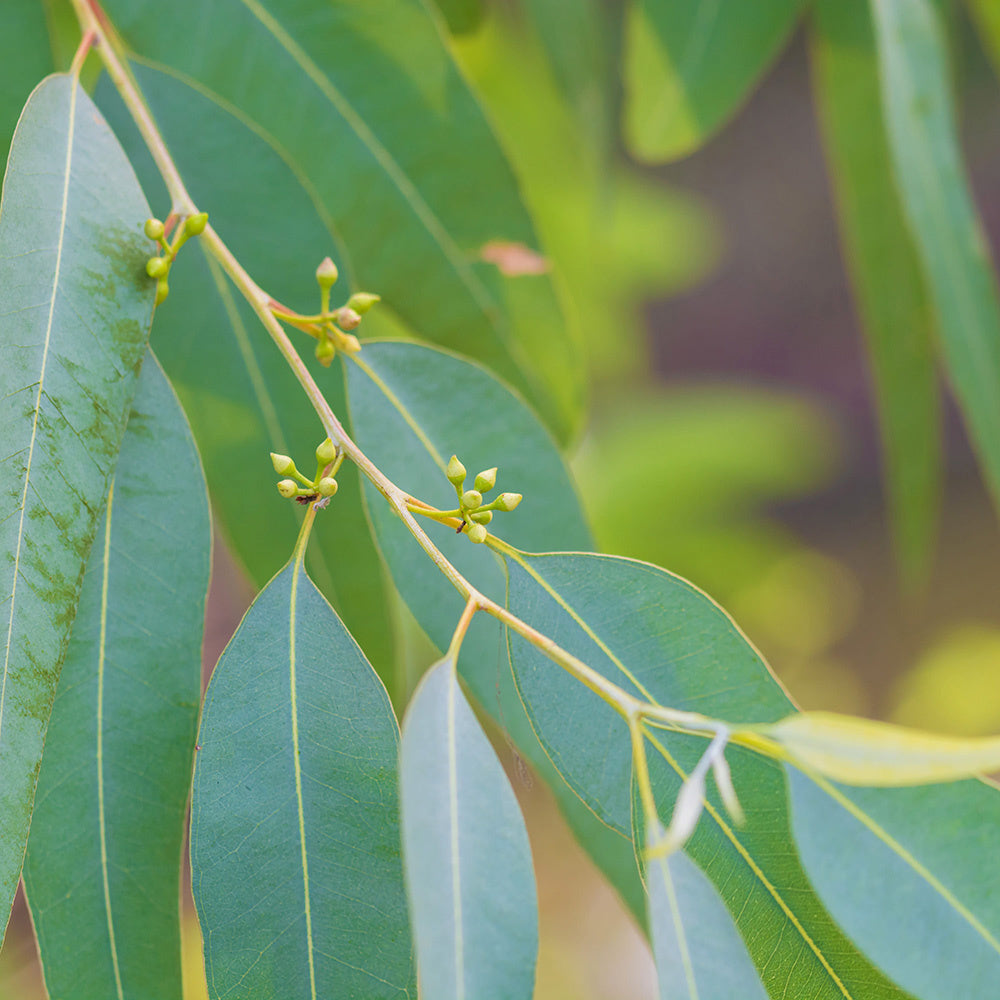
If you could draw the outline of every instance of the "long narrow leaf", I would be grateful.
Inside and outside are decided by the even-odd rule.
[[[197,453],[183,413],[153,355],[145,361],[97,542],[93,546],[47,736],[24,872],[24,876],[50,997],[153,997],[178,1000],[182,997],[179,906],[181,858],[201,690],[201,645],[211,546],[208,506]]]
[[[20,873],[45,732],[86,563],[124,430],[148,334],[154,288],[142,269],[149,246],[141,227],[149,212],[130,165],[94,105],[72,77],[54,76],[41,83],[29,99],[15,133],[0,205],[0,393],[0,433],[4,457],[0,465],[0,623],[4,644],[0,666],[0,912],[8,913]]]
[[[193,890],[204,939],[208,986],[213,1000],[238,996],[315,1000],[320,997],[416,997],[400,850],[397,780],[398,729],[385,691],[360,649],[303,570],[301,550],[256,599],[216,667],[205,702],[193,792],[191,846]]]
[[[813,8],[813,57],[815,87],[833,182],[838,196],[839,221],[867,343],[879,409],[885,464],[885,475],[896,552],[905,581],[913,584],[926,574],[933,540],[942,479],[938,399],[932,316],[917,255],[896,186],[880,105],[878,61],[867,0],[820,0]]]
[[[1000,505],[1000,312],[996,281],[986,241],[972,201],[959,150],[948,72],[946,44],[938,12],[931,0],[873,0],[871,7],[876,30],[882,85],[882,101],[896,176],[905,213],[913,233],[933,303],[946,366],[994,500]]]
[[[453,659],[446,658],[428,672],[412,699],[403,724],[400,765],[403,851],[423,995],[441,1000],[482,997],[528,1000],[533,996],[538,931],[535,885],[527,834],[516,799],[500,763],[459,688]]]

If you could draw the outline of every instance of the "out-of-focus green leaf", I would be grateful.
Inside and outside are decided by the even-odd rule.
[[[525,185],[526,197],[551,256],[557,276],[562,279],[588,350],[592,379],[603,383],[649,371],[648,346],[641,306],[644,300],[686,288],[705,274],[717,256],[721,242],[708,210],[691,196],[676,192],[620,166],[606,172],[567,106],[534,37],[497,11],[481,33],[456,45],[459,57],[484,99]]]
[[[236,113],[287,161],[347,247],[355,276],[422,337],[481,359],[521,389],[562,440],[573,435],[581,416],[582,384],[578,352],[564,322],[548,274],[511,274],[482,259],[487,245],[539,249],[533,227],[520,201],[517,184],[488,125],[421,0],[336,0],[317,9],[312,0],[227,0],[207,7],[198,0],[179,0],[165,7],[157,0],[110,0],[104,7],[134,51]],[[214,158],[215,175],[225,177],[231,157],[226,149]],[[266,204],[272,190],[258,186],[257,197]],[[275,216],[261,237],[282,226]]]
[[[1000,505],[1000,314],[996,281],[985,237],[972,202],[959,151],[948,74],[946,44],[937,9],[929,0],[878,0],[872,3],[882,83],[882,100],[891,152],[904,210],[913,233],[934,307],[945,363],[994,500]]]
[[[711,3],[692,0],[635,0],[627,21],[625,136],[633,153],[648,162],[675,159],[695,151],[734,113],[790,35],[804,0],[758,0],[750,10],[739,0],[717,0]]]
[[[793,830],[810,880],[841,927],[890,977],[921,1000],[945,1000],[991,996],[1000,977],[1000,870],[996,863],[996,832],[1000,819],[1000,791],[978,780],[914,788],[868,789],[842,787],[819,778],[817,783],[789,766]]]
[[[0,312],[4,333],[0,348],[0,438],[5,456],[0,464],[0,530],[2,617],[5,643],[0,670],[0,911],[5,925],[21,869],[44,738],[87,559],[123,435],[148,334],[154,288],[142,269],[150,246],[141,231],[148,210],[130,165],[99,112],[72,77],[56,76],[46,80],[31,94],[14,135],[0,206]]]
[[[967,0],[967,5],[975,18],[983,45],[991,57],[996,67],[1000,72],[1000,7],[992,0]]]
[[[16,123],[22,108],[30,93],[40,80],[53,69],[52,57],[44,6],[37,0],[8,0],[0,8],[0,158],[5,162]]]
[[[278,496],[268,452],[292,455],[308,475],[314,470],[312,451],[326,434],[301,388],[254,314],[195,241],[180,255],[170,274],[171,294],[157,311],[153,343],[185,406],[203,456],[215,509],[234,552],[258,587],[267,582],[293,549],[303,509]],[[224,108],[162,73],[139,68],[138,79],[155,99],[153,109],[174,150],[195,199],[209,209],[212,223],[252,274],[263,276],[273,296],[311,311],[319,300],[314,268],[332,250],[343,273],[343,297],[359,289],[338,246],[338,236],[290,168],[273,149]],[[315,526],[307,560],[308,569],[395,695],[394,646],[385,576],[364,515],[357,472],[350,462],[338,474],[337,500]],[[97,95],[133,158],[151,200],[165,215],[169,200],[155,169],[117,96],[105,79]],[[305,343],[307,364],[336,412],[346,414],[339,364],[328,372],[310,356],[311,339],[296,333]],[[378,323],[376,308],[358,332]],[[273,228],[273,235],[263,241],[259,234]]]
[[[460,690],[452,656],[433,667],[414,694],[403,723],[400,764],[403,852],[422,991],[436,1000],[489,997],[529,1000],[533,996],[538,939],[536,894],[528,836],[517,802],[501,765]]]
[[[697,711],[728,720],[776,721],[788,714],[792,706],[754,649],[721,608],[689,584],[649,564],[588,554],[509,555],[509,609],[629,692],[677,708]],[[784,777],[779,764],[735,746],[726,753],[746,816],[745,826],[733,828],[715,791],[686,850],[719,891],[771,996],[896,998],[902,996],[838,930],[813,890],[797,858],[790,832]],[[517,684],[538,737],[563,777],[606,824],[631,835],[631,744],[626,724],[606,703],[516,635],[508,636]],[[649,763],[658,807],[667,816],[681,784],[707,747],[705,739],[674,733],[655,735]]]
[[[441,13],[450,32],[457,35],[475,31],[481,23],[483,18],[483,11],[482,0],[434,0],[435,5]]]
[[[23,876],[50,996],[145,996],[181,1000],[180,868],[201,688],[201,646],[211,547],[208,505],[194,443],[179,405],[154,356],[145,361],[99,534],[91,553],[47,735]]]
[[[765,1000],[766,994],[744,944],[717,890],[697,866],[681,851],[646,862],[646,878],[651,936],[659,983],[660,1000]]]
[[[911,584],[925,576],[935,530],[942,476],[939,431],[939,410],[931,313],[914,245],[897,192],[881,111],[878,62],[867,0],[820,0],[813,8],[813,57],[815,85],[833,179],[837,193],[841,229],[866,338],[880,412],[888,498],[896,550],[904,578]]]
[[[205,701],[193,793],[191,843],[192,885],[204,939],[208,987],[212,1000],[235,996],[316,997],[416,997],[400,850],[397,781],[398,732],[386,692],[358,646],[304,572],[300,551],[256,599],[216,667]]]

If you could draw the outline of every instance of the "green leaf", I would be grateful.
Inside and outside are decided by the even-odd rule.
[[[313,450],[326,434],[298,383],[252,311],[196,241],[187,246],[172,269],[170,295],[157,311],[152,341],[185,406],[205,462],[214,507],[228,542],[257,587],[266,584],[293,548],[302,518],[302,508],[278,496],[269,451],[292,455],[310,475]],[[308,301],[317,294],[314,265],[336,246],[337,235],[319,214],[295,174],[276,152],[229,112],[166,75],[139,68],[138,80],[157,97],[156,118],[169,135],[181,136],[174,153],[197,201],[211,208],[211,221],[253,274],[266,274],[270,292],[282,301]],[[306,563],[313,578],[336,608],[394,694],[394,640],[385,575],[363,511],[358,474],[350,462],[338,474],[339,490],[334,507],[315,525]],[[97,97],[125,144],[153,205],[170,204],[157,172],[116,93],[105,78]],[[346,414],[340,371],[322,369],[306,350],[308,366],[336,412]],[[228,151],[224,174],[211,169],[220,148]],[[358,289],[342,256],[335,252],[350,290]],[[258,237],[280,216],[282,227],[266,241]]]
[[[804,0],[758,0],[750,14],[741,0],[719,0],[713,3],[678,3],[671,0],[635,0],[627,21],[625,135],[632,152],[643,160],[655,161],[675,159],[693,152],[731,117],[791,34]]]
[[[140,228],[148,210],[127,160],[91,101],[69,76],[47,78],[31,95],[16,130],[0,206],[0,309],[5,331],[0,348],[0,435],[6,456],[0,464],[0,531],[2,615],[5,646],[0,674],[0,909],[8,913],[21,869],[45,732],[87,559],[122,438],[148,333],[154,288],[142,269],[150,248]]]
[[[582,393],[580,359],[563,321],[550,280],[546,274],[509,276],[479,258],[487,243],[511,243],[538,250],[538,241],[520,199],[514,178],[487,123],[421,0],[336,0],[317,10],[311,0],[229,0],[206,7],[197,0],[184,0],[164,6],[156,0],[112,0],[104,6],[130,46],[143,61],[167,71],[238,116],[272,146],[293,169],[325,218],[333,224],[349,252],[356,278],[423,337],[479,358],[517,385],[562,438],[570,437],[579,423]],[[232,164],[228,149],[204,165],[224,181]],[[186,123],[182,136],[167,133],[168,143],[179,148],[192,127]],[[266,204],[272,191],[263,186],[254,188]],[[313,301],[289,304],[311,313]],[[272,216],[268,231],[281,228],[281,218]],[[295,112],[290,115],[288,94],[295,94]],[[155,111],[157,93],[147,94]]]
[[[453,34],[464,34],[475,31],[479,26],[483,17],[483,11],[482,0],[433,0],[445,21],[448,29]]]
[[[520,809],[502,767],[458,686],[454,658],[446,658],[429,671],[413,696],[403,723],[400,764],[403,849],[422,991],[436,1000],[467,997],[498,997],[527,1000],[533,996],[538,939],[536,894],[529,842]]]
[[[50,46],[44,6],[37,0],[7,0],[0,11],[0,158],[6,161],[9,145],[22,107],[39,80],[53,70],[53,58]]]
[[[693,710],[726,720],[776,721],[788,714],[792,706],[755,650],[719,606],[687,582],[648,564],[613,557],[560,553],[540,556],[518,554],[508,559],[510,610],[628,691],[678,709]],[[747,823],[734,829],[714,791],[709,795],[706,811],[686,849],[721,894],[771,997],[800,996],[835,999],[902,996],[849,942],[828,916],[798,861],[791,837],[783,772],[777,763],[736,746],[726,753]],[[561,774],[601,820],[627,835],[631,835],[631,743],[626,725],[610,707],[520,638],[509,635],[511,658],[518,686],[536,733]],[[667,816],[683,780],[706,749],[705,740],[688,734],[654,734],[650,766],[658,807]]]
[[[744,944],[720,896],[710,881],[684,853],[676,852],[647,863],[645,875],[649,897],[649,921],[661,1000],[733,1000],[765,1000],[766,994]]]
[[[968,0],[967,5],[976,23],[982,44],[991,58],[996,69],[1000,72],[1000,8],[991,0]]]
[[[789,766],[793,829],[810,880],[841,927],[885,972],[920,1000],[940,1000],[992,996],[1000,975],[1000,872],[996,863],[996,832],[1000,823],[1000,793],[978,779],[945,785],[892,789],[845,788],[820,779],[815,782]]]
[[[182,412],[154,356],[145,361],[98,538],[92,550],[47,735],[24,873],[24,877],[50,996],[153,996],[178,1000],[182,997],[179,904],[182,851],[201,688],[201,649],[211,541],[208,506],[197,452]]]
[[[398,729],[385,691],[358,646],[305,573],[300,546],[294,558],[257,597],[217,665],[205,701],[194,782],[191,841],[192,886],[203,935],[210,997],[279,996],[284,998],[416,996],[400,849],[397,782]]]
[[[916,252],[893,175],[888,142],[881,113],[879,71],[871,18],[866,0],[819,0],[814,7],[812,50],[815,88],[836,192],[842,236],[865,333],[878,402],[885,460],[885,476],[896,552],[904,579],[911,584],[925,577],[934,536],[940,496],[942,473],[938,399],[932,317]]]
[[[933,303],[946,367],[995,502],[1000,506],[1000,398],[995,390],[1000,381],[1000,317],[996,281],[985,237],[972,202],[959,151],[948,75],[946,42],[937,10],[929,0],[881,0],[872,4],[882,82],[882,100],[894,168],[906,217],[912,230]]]

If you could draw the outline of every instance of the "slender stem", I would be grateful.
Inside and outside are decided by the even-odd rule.
[[[87,56],[91,48],[95,43],[97,39],[96,33],[93,29],[88,28],[83,33],[79,44],[72,61],[70,69],[70,74],[78,79]]]
[[[446,655],[457,662],[457,658],[466,633],[474,615],[480,608],[478,600],[470,597],[466,604],[455,630]]]
[[[476,589],[441,552],[414,517],[411,507],[416,501],[386,477],[350,437],[329,404],[275,314],[276,301],[253,280],[210,224],[201,235],[202,245],[219,264],[252,308],[293,372],[329,436],[385,498],[431,560],[467,601],[466,609],[484,610],[537,648],[609,704],[627,721],[640,714],[665,719],[672,713],[699,731],[715,731],[712,722],[690,713],[677,713],[639,700]],[[105,26],[105,21],[96,0],[72,0],[83,31],[94,31],[103,63],[128,109],[156,163],[172,199],[172,214],[193,215],[199,212],[186,187],[123,56],[122,47]],[[492,535],[486,540],[499,551],[511,549]],[[434,510],[424,503],[416,502],[422,515]]]

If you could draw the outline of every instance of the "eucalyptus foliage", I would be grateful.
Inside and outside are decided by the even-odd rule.
[[[547,259],[527,204],[553,179],[529,146],[512,151],[529,197],[490,122],[514,122],[509,109],[485,107],[455,55],[495,12],[481,2],[400,0],[71,0],[12,0],[0,9],[0,128],[10,146],[0,210],[0,595],[0,890],[7,913],[23,877],[50,996],[182,999],[179,889],[186,838],[210,997],[531,998],[539,927],[531,849],[516,796],[484,727],[503,734],[552,790],[577,838],[645,927],[667,998],[987,998],[1000,982],[1000,796],[983,775],[1000,769],[1000,739],[957,740],[827,713],[800,713],[729,614],[695,586],[652,564],[596,552],[564,454],[584,421],[583,350],[567,304],[596,273],[592,265],[567,268],[568,293]],[[755,5],[633,0],[623,17],[589,0],[563,20],[557,0],[529,0],[523,12],[566,105],[554,119],[577,135],[581,177],[595,177],[612,139],[614,69],[624,60],[623,134],[637,156],[655,161],[687,155],[725,124],[803,16],[812,35],[817,93],[880,400],[895,531],[905,571],[918,575],[931,545],[938,486],[936,344],[994,495],[1000,482],[1000,319],[995,278],[957,148],[943,6],[929,0],[773,0]],[[199,699],[200,654],[210,558],[209,503],[234,554],[260,589]],[[400,601],[441,655],[413,691],[397,641]],[[643,216],[641,187],[622,175],[615,182],[634,220]],[[997,20],[985,0],[975,5],[986,40],[1000,47]],[[644,505],[622,497],[621,517]]]

